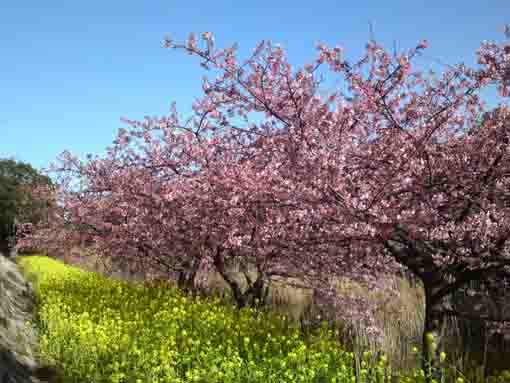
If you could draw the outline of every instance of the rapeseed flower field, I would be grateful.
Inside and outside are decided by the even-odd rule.
[[[380,383],[389,381],[391,372],[383,355],[374,355],[367,352],[359,359],[352,353],[342,350],[326,326],[305,338],[292,322],[274,314],[248,309],[239,310],[218,300],[186,297],[169,283],[146,284],[111,279],[64,264],[56,260],[40,256],[21,257],[17,262],[34,285],[37,297],[37,312],[35,324],[40,333],[40,360],[57,367],[65,378],[64,382],[159,383],[199,382],[204,383],[287,383],[327,382],[332,383]],[[423,382],[423,372],[415,370],[400,378],[401,383]],[[510,381],[503,375],[491,382]]]

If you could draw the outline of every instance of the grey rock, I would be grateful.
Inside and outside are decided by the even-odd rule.
[[[16,264],[12,260],[0,255],[0,383],[33,383],[52,382],[50,374],[43,379],[37,377],[45,369],[37,364],[37,331],[26,323],[31,320],[35,302],[35,297],[30,283],[26,280]]]

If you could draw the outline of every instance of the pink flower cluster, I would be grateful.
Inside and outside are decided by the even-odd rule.
[[[281,47],[263,41],[249,58],[239,60],[236,47],[216,50],[211,33],[201,35],[204,48],[193,34],[182,44],[165,39],[165,47],[181,50],[199,58],[202,66],[217,76],[203,79],[203,94],[194,104],[192,118],[183,121],[174,105],[168,116],[127,122],[104,157],[91,157],[84,162],[66,152],[53,170],[62,178],[53,200],[54,212],[25,242],[43,243],[54,251],[87,242],[101,255],[113,257],[137,269],[151,264],[169,272],[197,268],[203,273],[213,269],[223,274],[234,263],[242,268],[255,267],[265,282],[277,277],[295,277],[321,292],[326,301],[334,300],[339,315],[373,322],[374,308],[363,302],[337,296],[332,290],[336,277],[345,276],[377,289],[393,289],[392,275],[406,268],[424,282],[429,306],[437,310],[441,299],[473,279],[490,279],[510,264],[509,126],[510,112],[504,106],[487,113],[478,92],[496,82],[505,97],[510,79],[510,51],[507,44],[484,43],[478,53],[480,68],[470,69],[458,64],[441,74],[425,75],[413,61],[427,45],[426,40],[397,57],[371,41],[364,56],[352,63],[345,61],[342,49],[318,45],[318,58],[302,68],[293,69]],[[345,86],[328,92],[322,88],[322,75],[329,74],[342,77]]]

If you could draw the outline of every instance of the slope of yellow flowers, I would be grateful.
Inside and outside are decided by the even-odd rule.
[[[215,300],[186,297],[169,284],[150,285],[109,279],[91,272],[87,272],[46,257],[31,256],[20,258],[18,262],[26,275],[32,280],[38,299],[37,323],[40,333],[40,358],[46,363],[57,366],[69,382],[155,383],[176,382],[230,383],[341,382],[380,383],[388,381],[390,371],[383,356],[377,358],[367,353],[359,360],[351,353],[342,350],[334,340],[330,331],[324,328],[313,335],[304,338],[292,323],[273,314],[246,309],[239,310]],[[423,382],[423,374],[415,371],[401,378],[402,382]]]

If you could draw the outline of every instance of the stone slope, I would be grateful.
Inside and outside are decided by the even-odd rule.
[[[42,379],[42,374],[53,375],[49,369],[39,367],[36,362],[37,336],[35,330],[27,326],[27,321],[31,320],[34,307],[35,299],[31,285],[23,276],[14,262],[0,254],[0,383],[31,383],[52,382],[52,375]]]

